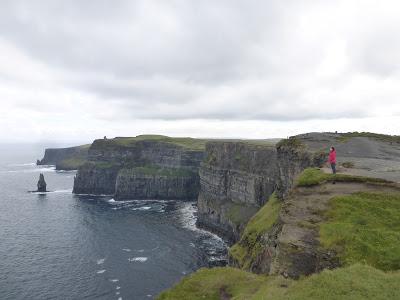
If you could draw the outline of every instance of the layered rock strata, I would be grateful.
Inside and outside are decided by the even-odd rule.
[[[276,151],[275,146],[267,143],[235,142],[216,142],[206,143],[206,157],[199,170],[200,182],[200,191],[198,201],[198,225],[219,234],[231,242],[237,241],[246,223],[251,217],[267,200],[274,190],[277,176]]]
[[[201,140],[152,136],[148,138],[140,136],[135,138],[121,138],[97,140],[89,147],[88,162],[79,168],[74,183],[74,193],[87,194],[114,194],[116,199],[179,199],[192,200],[197,198],[199,187],[198,169],[204,155]]]

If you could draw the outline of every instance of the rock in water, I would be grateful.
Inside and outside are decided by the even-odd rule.
[[[41,172],[38,183],[37,184],[37,189],[38,187],[37,191],[40,192],[44,192],[48,191],[46,189],[46,185],[47,187],[44,177],[44,176]]]

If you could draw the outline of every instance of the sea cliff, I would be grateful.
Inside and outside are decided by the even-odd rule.
[[[245,225],[251,217],[265,202],[275,189],[277,169],[276,164],[276,150],[274,145],[268,142],[262,143],[239,141],[216,141],[207,143],[205,159],[201,165],[199,172],[200,180],[200,191],[198,201],[198,226],[205,228],[219,234],[232,243],[237,241]]]
[[[110,194],[115,195],[116,200],[129,199],[179,199],[192,200],[197,198],[199,186],[198,169],[203,158],[205,141],[199,139],[183,138],[174,138],[148,135],[131,138],[119,138],[95,140],[89,149],[87,162],[79,168],[75,179],[73,192],[80,194]]]
[[[400,138],[396,136],[354,132],[341,134],[335,133],[309,133],[283,140],[276,145],[276,190],[265,203],[249,220],[240,234],[240,238],[229,250],[229,267],[208,269],[202,269],[186,277],[171,289],[159,295],[158,299],[349,299],[399,299],[400,269],[399,225],[400,207]],[[333,145],[338,151],[338,174],[332,175],[329,169],[322,166],[326,161],[327,149]],[[222,187],[225,181],[219,175],[209,180]],[[225,199],[225,193],[215,193],[219,199]]]
[[[80,146],[63,148],[51,148],[45,149],[45,153],[43,158],[41,160],[37,159],[37,165],[55,165],[57,170],[75,170],[85,163],[88,153],[89,145],[84,145]]]

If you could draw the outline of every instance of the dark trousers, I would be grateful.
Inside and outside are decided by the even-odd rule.
[[[330,164],[331,166],[333,175],[334,174],[336,174],[336,163],[332,163]]]

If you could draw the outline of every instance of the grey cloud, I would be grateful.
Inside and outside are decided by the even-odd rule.
[[[318,25],[308,27],[303,24],[311,21],[305,16],[316,7],[324,11],[324,4],[311,1],[139,1],[118,0],[58,1],[32,1],[11,0],[0,3],[0,36],[11,42],[33,60],[38,61],[56,71],[58,77],[54,79],[60,85],[77,93],[81,92],[95,99],[91,112],[96,118],[112,120],[116,118],[173,120],[180,119],[261,120],[295,120],[370,117],[372,108],[363,103],[362,95],[355,87],[352,95],[342,96],[351,90],[352,74],[342,72],[346,79],[329,78],[321,80],[318,74],[321,62],[325,56],[327,41],[337,37],[338,33],[327,30],[322,34],[318,33]],[[393,53],[387,61],[384,53],[399,28],[394,26],[394,30],[385,36],[381,36],[381,29],[370,35],[364,33],[357,41],[350,42],[353,36],[341,37],[350,45],[349,54],[354,74],[366,72],[381,73],[391,76],[398,67],[390,63],[395,60],[399,47],[394,47]],[[109,112],[98,111],[108,106],[112,108]],[[40,107],[39,103],[25,107]]]

